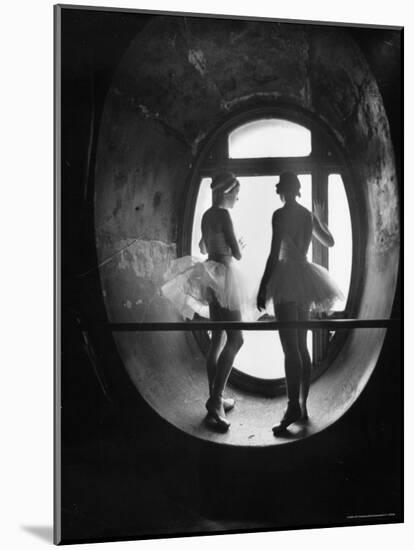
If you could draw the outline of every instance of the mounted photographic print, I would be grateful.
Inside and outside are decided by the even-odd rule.
[[[401,250],[403,28],[70,6],[55,6],[56,195],[55,542],[61,544],[403,522],[403,400]]]

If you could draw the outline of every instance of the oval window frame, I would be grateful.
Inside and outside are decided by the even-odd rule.
[[[200,143],[196,158],[190,169],[181,215],[183,223],[180,227],[177,240],[177,250],[178,256],[191,254],[193,220],[198,196],[198,191],[202,178],[208,176],[206,169],[211,175],[211,170],[231,169],[230,165],[243,164],[243,159],[231,159],[222,152],[227,150],[228,137],[231,132],[244,124],[257,120],[269,118],[277,118],[287,120],[305,127],[311,132],[312,147],[310,155],[306,157],[278,157],[267,159],[269,164],[279,164],[281,169],[294,169],[293,164],[307,164],[299,159],[306,159],[311,169],[306,171],[312,175],[312,183],[314,177],[318,177],[318,170],[324,171],[327,179],[329,173],[341,173],[350,211],[352,238],[352,262],[349,293],[344,312],[346,318],[355,316],[363,288],[367,227],[364,196],[352,183],[355,179],[352,174],[352,168],[345,151],[331,128],[313,112],[291,104],[278,102],[276,103],[242,109],[226,116]],[[250,375],[234,367],[229,378],[229,383],[240,389],[260,395],[271,396],[280,395],[286,391],[285,378],[265,379]],[[311,382],[323,375],[342,348],[349,333],[348,329],[335,333],[327,345],[326,355],[317,365],[313,365]],[[192,334],[204,355],[207,353],[209,339],[206,332],[194,330]],[[251,158],[249,164],[253,165],[259,162],[257,158]],[[317,163],[323,163],[323,169],[316,167]],[[263,175],[253,169],[252,174]]]

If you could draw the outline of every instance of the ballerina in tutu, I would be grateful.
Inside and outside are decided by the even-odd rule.
[[[260,311],[265,308],[268,299],[273,299],[276,318],[281,321],[308,320],[310,309],[318,311],[329,311],[336,300],[343,298],[342,293],[325,268],[308,261],[306,255],[313,235],[324,245],[330,247],[334,245],[334,240],[327,226],[323,223],[320,207],[316,207],[314,215],[295,200],[300,194],[300,181],[293,172],[283,172],[275,190],[280,196],[285,205],[274,212],[272,220],[273,231],[271,249],[259,289],[257,300],[257,306]],[[285,357],[285,371],[288,401],[287,409],[279,425],[272,428],[275,435],[284,432],[289,425],[299,420],[308,420],[307,401],[310,385],[311,361],[307,346],[307,329],[284,329],[278,331]]]
[[[240,185],[234,174],[226,171],[215,176],[211,184],[212,194],[212,205],[202,216],[200,250],[203,254],[208,254],[208,259],[203,263],[191,257],[179,258],[173,262],[166,276],[167,282],[162,288],[163,294],[171,301],[184,317],[192,319],[195,313],[203,315],[208,307],[210,319],[214,321],[241,321],[241,311],[244,301],[244,286],[241,275],[234,264],[234,259],[241,260],[242,239],[237,240],[229,212],[238,199]],[[225,413],[234,407],[234,399],[224,397],[224,392],[233,364],[234,359],[243,344],[242,330],[213,330],[207,357],[207,368],[210,396],[206,404],[208,424],[215,429],[226,431],[230,426]]]

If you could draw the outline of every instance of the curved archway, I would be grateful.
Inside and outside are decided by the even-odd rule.
[[[132,43],[121,63],[107,98],[100,132],[96,168],[95,225],[103,291],[109,319],[114,322],[175,320],[176,316],[158,292],[168,261],[176,254],[191,170],[197,162],[197,154],[215,128],[244,110],[272,105],[290,106],[324,123],[343,150],[352,175],[347,186],[349,201],[359,205],[351,210],[355,230],[354,241],[358,243],[355,260],[364,266],[363,275],[352,291],[359,296],[353,314],[361,318],[388,317],[391,310],[397,279],[399,251],[398,195],[392,149],[387,120],[377,86],[361,53],[346,33],[318,27],[305,35],[299,26],[281,27],[275,23],[245,22],[231,29],[232,40],[225,49],[220,47],[222,40],[228,41],[230,22],[189,19],[184,30],[178,19],[167,23],[161,17],[148,26]],[[208,432],[202,426],[204,400],[207,390],[202,356],[191,333],[153,333],[115,334],[119,353],[137,389],[155,410],[170,423],[194,436],[233,445],[256,446],[284,443],[274,439],[269,428],[284,406],[281,399],[268,400],[239,393],[231,432],[223,436]],[[376,364],[385,334],[384,329],[366,329],[351,332],[327,372],[313,384],[310,405],[313,421],[309,434],[316,433],[336,421],[360,395]],[[255,59],[255,67],[250,71],[246,59]],[[167,43],[175,46],[167,49],[160,46]]]

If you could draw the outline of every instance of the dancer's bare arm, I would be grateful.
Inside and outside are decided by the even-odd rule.
[[[207,255],[207,250],[205,242],[204,237],[202,237],[199,243],[199,247],[201,254],[205,255],[206,253]]]
[[[314,210],[312,218],[313,224],[313,234],[319,241],[319,242],[325,246],[330,247],[334,246],[335,242],[333,237],[327,225],[323,221],[322,209],[320,203],[314,202]]]

